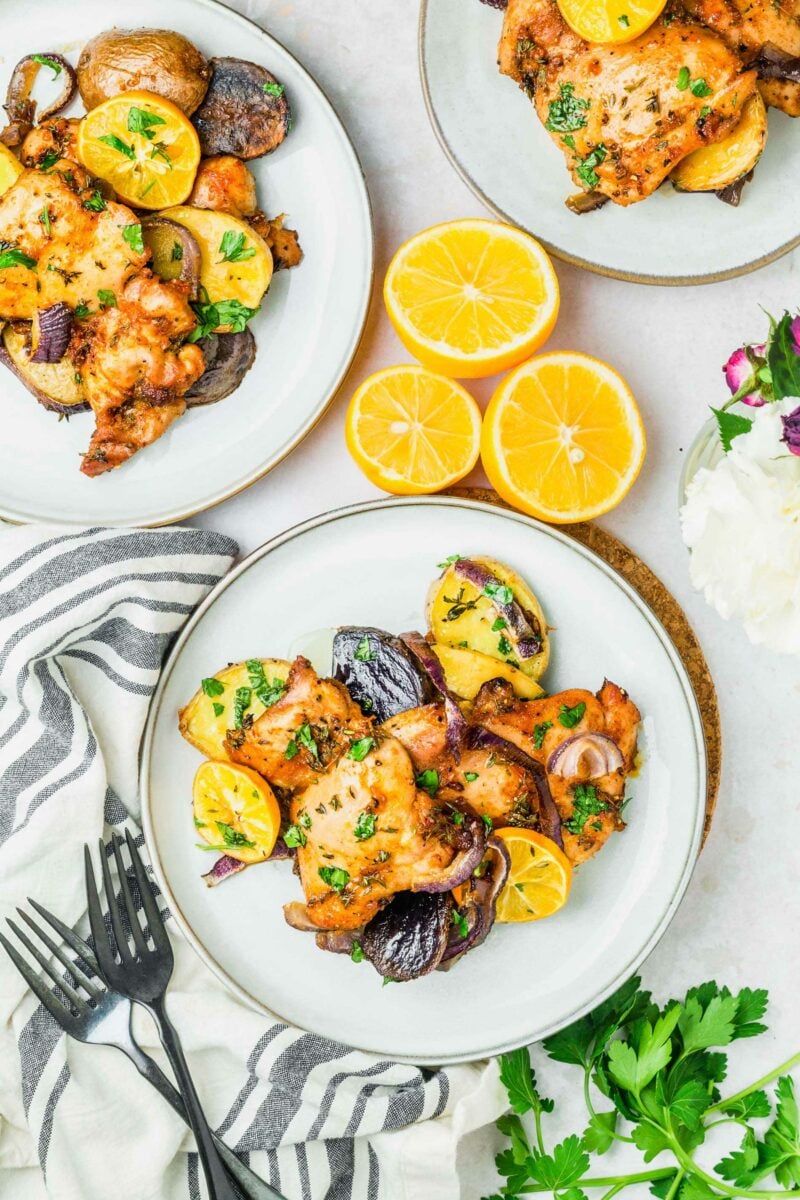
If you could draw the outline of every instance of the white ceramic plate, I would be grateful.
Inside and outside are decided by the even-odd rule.
[[[524,93],[497,69],[497,47],[504,15],[475,0],[421,0],[420,55],[424,91],[434,129],[453,165],[488,207],[500,217],[533,232],[556,256],[600,273],[645,283],[682,284],[709,282],[746,273],[786,253],[800,242],[800,215],[785,199],[800,185],[800,131],[796,123],[782,113],[770,109],[768,144],[738,208],[729,207],[712,195],[677,193],[668,183],[646,201],[623,209],[611,203],[593,213],[577,216],[565,208],[564,199],[576,190],[566,171],[563,157],[552,143]]]
[[[525,518],[465,500],[425,499],[377,502],[328,514],[290,531],[255,552],[216,588],[186,628],[171,656],[152,706],[143,750],[142,797],[145,833],[159,881],[181,926],[198,953],[239,996],[298,1026],[364,1049],[416,1062],[435,1063],[475,1059],[543,1037],[591,1008],[634,971],[662,934],[682,897],[698,852],[704,814],[705,756],[697,705],[679,657],[663,629],[637,595],[599,559],[559,532]],[[557,916],[540,924],[496,927],[486,942],[449,972],[386,988],[372,967],[317,950],[312,937],[293,930],[283,921],[282,904],[303,895],[288,863],[260,865],[210,891],[200,880],[210,857],[196,848],[191,816],[191,782],[201,756],[178,735],[176,711],[196,690],[200,680],[228,662],[255,656],[288,656],[297,639],[328,626],[364,623],[396,631],[423,627],[424,595],[444,556],[488,551],[521,572],[536,588],[554,632],[554,660],[544,681],[550,692],[574,685],[597,690],[606,676],[627,687],[644,714],[641,774],[630,784],[629,828],[577,873],[569,904]]]
[[[285,84],[296,122],[290,135],[277,152],[249,163],[256,176],[260,204],[271,216],[285,211],[299,233],[306,258],[298,270],[279,272],[252,327],[258,346],[256,362],[240,389],[217,405],[186,412],[157,443],[141,452],[121,468],[93,480],[80,475],[79,464],[94,424],[91,413],[75,415],[68,424],[42,409],[6,369],[0,367],[0,404],[3,412],[0,445],[0,516],[17,521],[54,521],[69,524],[157,525],[181,519],[239,492],[284,458],[320,418],[353,359],[366,319],[373,268],[372,226],[368,195],[356,153],[328,100],[297,60],[257,26],[212,0],[138,0],[134,10],[117,0],[84,0],[67,8],[56,0],[37,0],[33,22],[29,5],[0,0],[2,90],[16,61],[30,51],[61,50],[75,63],[86,40],[113,25],[169,27],[190,37],[207,56],[237,56],[264,64]]]

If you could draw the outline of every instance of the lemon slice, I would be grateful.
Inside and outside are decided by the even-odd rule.
[[[562,850],[550,839],[534,831],[525,828],[505,827],[494,831],[494,836],[502,839],[511,859],[510,874],[497,902],[497,921],[503,923],[522,922],[543,919],[559,911],[567,901],[572,883],[572,867]]]
[[[197,770],[193,785],[194,822],[198,834],[210,848],[245,863],[252,864],[267,859],[273,850],[280,830],[281,818],[278,803],[269,785],[254,770],[227,762],[206,761]]]
[[[665,6],[666,0],[558,0],[558,7],[567,24],[584,40],[595,43],[616,44],[627,42],[639,36],[657,20]]]

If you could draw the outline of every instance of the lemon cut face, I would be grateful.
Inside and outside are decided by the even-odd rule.
[[[208,761],[201,765],[195,776],[193,787],[193,807],[195,828],[202,841],[211,849],[248,864],[264,861],[272,854],[280,829],[281,817],[277,800],[268,783],[252,770],[231,763]]]
[[[572,866],[561,849],[550,839],[534,831],[525,828],[510,827],[496,830],[494,834],[503,840],[511,861],[509,876],[497,903],[497,921],[505,923],[517,923],[543,919],[558,912],[567,901],[572,884]]]

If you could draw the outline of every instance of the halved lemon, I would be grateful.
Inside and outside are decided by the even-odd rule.
[[[538,920],[553,915],[567,902],[572,882],[572,866],[560,848],[550,839],[527,828],[506,827],[494,830],[494,836],[503,839],[511,860],[509,877],[497,901],[497,921],[506,923]]]
[[[546,522],[571,523],[592,519],[616,506],[631,488],[641,468],[646,452],[646,438],[637,405],[626,383],[610,366],[578,352],[558,352],[537,356],[510,374],[495,391],[484,418],[481,449],[483,465],[491,483],[504,501]]]
[[[193,785],[194,822],[198,834],[208,846],[239,861],[250,864],[265,860],[272,852],[280,830],[281,816],[278,803],[268,783],[253,770],[227,762],[205,761],[197,770]]]
[[[6,192],[16,181],[23,172],[23,168],[19,160],[8,147],[0,142],[0,195]]]
[[[201,153],[197,132],[185,114],[169,100],[145,91],[128,91],[112,97],[90,111],[80,122],[77,144],[78,157],[87,170],[110,183],[121,200],[140,208],[157,210],[182,203],[191,192]]]
[[[477,403],[465,389],[452,380],[415,365],[402,365],[381,370],[364,381],[351,400],[346,419],[346,444],[355,461],[373,485],[395,494],[410,495],[436,492],[457,482],[472,470],[479,456],[481,416]]]
[[[554,327],[559,309],[559,285],[549,257],[539,243],[523,231],[485,219],[465,219],[436,226],[413,237],[396,253],[385,278],[384,295],[387,312],[403,344],[422,364],[455,378],[486,377],[519,364],[543,344]]]
[[[558,7],[567,24],[582,38],[589,42],[610,44],[627,42],[637,37],[653,24],[665,7],[666,0],[558,0]]]

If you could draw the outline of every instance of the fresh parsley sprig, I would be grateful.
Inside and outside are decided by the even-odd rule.
[[[509,1139],[509,1145],[495,1161],[504,1183],[495,1199],[547,1192],[559,1200],[587,1200],[587,1189],[601,1188],[608,1199],[637,1184],[648,1183],[652,1194],[662,1200],[788,1200],[800,1200],[800,1111],[789,1071],[800,1063],[800,1053],[740,1091],[723,1099],[719,1087],[727,1073],[727,1057],[722,1048],[765,1031],[766,990],[744,988],[735,994],[711,981],[690,990],[682,1001],[671,1000],[661,1009],[635,977],[586,1017],[544,1041],[544,1049],[553,1061],[577,1066],[583,1072],[583,1093],[590,1122],[582,1134],[572,1134],[548,1151],[542,1117],[553,1111],[553,1103],[540,1094],[527,1048],[500,1057],[500,1077],[507,1090],[511,1112],[498,1121],[499,1131]],[[641,1152],[648,1170],[616,1174],[593,1173],[592,1158],[605,1154],[616,1140],[632,1144]],[[696,1157],[710,1130],[720,1125],[738,1129],[740,1140],[713,1168],[702,1165]],[[594,1100],[599,1094],[609,1106],[597,1111]],[[772,1178],[779,1187],[760,1188],[755,1185]],[[774,1109],[766,1088],[775,1083]],[[531,1134],[522,1119],[524,1115],[532,1118]],[[759,1131],[752,1121],[769,1122]]]

